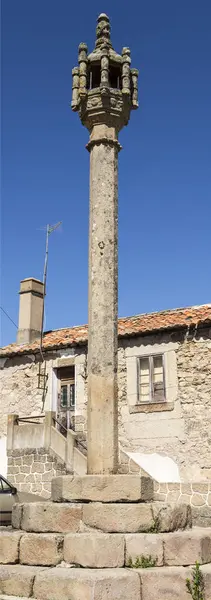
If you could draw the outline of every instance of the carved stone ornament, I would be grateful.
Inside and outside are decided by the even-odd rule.
[[[96,96],[92,97],[94,98],[89,98],[87,102],[87,108],[90,108],[99,106],[101,103],[101,98]]]
[[[78,55],[79,67],[73,70],[72,110],[78,111],[83,125],[85,125],[90,132],[96,124],[106,123],[110,127],[115,127],[117,133],[128,123],[131,110],[138,107],[138,71],[130,67],[131,62],[130,51],[129,47],[123,47],[121,56],[113,49],[110,38],[110,24],[108,16],[103,13],[99,15],[97,22],[95,48],[89,55],[87,45],[84,43],[79,44],[79,53]]]
[[[96,35],[97,39],[104,37],[108,39],[110,39],[110,23],[106,20],[108,19],[103,19],[103,15],[102,17],[102,19],[98,24],[96,30]]]

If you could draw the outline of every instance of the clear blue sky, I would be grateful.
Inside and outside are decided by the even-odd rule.
[[[62,220],[62,230],[50,236],[46,329],[59,328],[87,322],[89,156],[85,146],[89,134],[81,125],[77,114],[71,112],[71,70],[77,63],[77,48],[81,41],[87,42],[90,51],[94,46],[96,19],[100,12],[107,12],[111,20],[113,45],[118,52],[125,46],[131,46],[132,66],[139,69],[140,109],[132,113],[129,125],[119,136],[124,149],[119,155],[119,314],[123,316],[182,306],[206,303],[211,299],[211,74],[211,0],[134,0],[130,3],[117,0],[71,2],[67,0],[2,0],[2,201],[1,222],[2,244],[2,305],[14,321],[18,321],[19,281],[26,277],[42,278],[45,243],[43,226]],[[16,329],[2,314],[2,345],[15,341]]]

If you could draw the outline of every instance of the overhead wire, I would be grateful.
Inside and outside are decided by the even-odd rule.
[[[0,307],[2,311],[13,324],[18,330],[18,326],[17,325],[9,315],[3,308],[1,305]]]

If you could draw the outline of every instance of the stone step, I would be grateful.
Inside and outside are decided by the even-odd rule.
[[[149,476],[135,475],[87,475],[83,477],[69,476],[60,476],[52,479],[52,493],[51,497],[54,502],[73,502],[77,501],[84,502],[103,502],[107,503],[124,502],[134,502],[149,501],[153,500],[154,488],[153,481]]]
[[[136,572],[125,569],[104,569],[100,570],[56,567],[52,568],[29,567],[17,565],[0,567],[0,593],[17,596],[32,597],[42,600],[73,600],[141,600],[140,576]]]
[[[42,502],[19,504],[14,505],[12,513],[12,526],[16,529],[20,529],[31,532],[54,532],[58,533],[75,532],[79,532],[81,527],[83,512],[83,508],[81,504],[73,504],[67,503],[57,504],[46,501],[47,502]]]
[[[193,564],[197,561],[201,564],[211,563],[211,529],[206,529],[197,529],[160,534],[125,534],[125,562],[126,566],[132,561],[133,565],[138,557],[147,557],[151,556],[154,561],[156,566],[186,566]]]
[[[184,505],[168,505],[160,502],[129,504],[124,503],[108,504],[97,502],[93,502],[83,505],[83,521],[86,526],[106,532],[114,533],[117,532],[121,533],[150,532],[166,532],[191,527],[192,523],[190,506]]]
[[[186,579],[191,576],[192,567],[160,567],[141,569],[83,569],[55,567],[51,568],[29,567],[17,565],[0,567],[0,600],[11,600],[18,597],[27,598],[31,597],[42,600],[88,600],[189,600],[190,596],[186,587]],[[211,564],[201,566],[204,583],[204,600],[211,600]]]
[[[21,532],[15,531],[9,529],[8,531],[4,530],[0,530],[0,564],[17,563],[19,562],[19,547],[21,535]]]
[[[187,590],[186,583],[186,579],[191,577],[193,567],[170,566],[172,567],[163,567],[161,568],[157,567],[148,569],[137,569],[141,582],[141,600],[190,600],[190,595]],[[201,572],[203,576],[205,589],[204,592],[204,600],[211,600],[211,564],[201,566]]]
[[[6,565],[0,566],[0,593],[3,594],[18,596],[29,597],[33,595],[33,588],[35,576],[36,573],[40,572],[40,567],[34,567],[15,565]]]
[[[84,504],[72,503],[37,502],[38,503],[18,504],[14,505],[12,517],[12,524],[15,529],[20,529],[31,532],[45,532],[66,533],[70,532],[75,533],[86,530],[87,528],[111,533],[159,532],[167,532],[191,527],[191,510],[189,506],[183,504],[177,505],[164,504],[160,502],[144,503],[107,503],[93,502]]]
[[[62,534],[58,533],[26,533],[22,531],[6,531],[1,533],[0,544],[0,564],[13,564],[18,563],[30,566],[54,566],[64,563],[89,568],[117,568],[136,564],[137,559],[143,557],[146,561],[150,556],[156,566],[187,566],[197,561],[201,564],[211,563],[211,529],[206,530],[202,528],[165,534],[159,533],[108,534],[96,532]]]
[[[86,533],[82,534],[67,534],[64,539],[64,561],[71,564],[78,565],[89,568],[117,568],[124,567],[125,559],[125,542],[124,535],[118,534],[101,534]]]

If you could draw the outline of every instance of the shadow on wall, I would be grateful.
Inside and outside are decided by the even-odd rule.
[[[5,478],[7,475],[7,460],[6,441],[7,437],[2,437],[0,440],[0,474],[4,476]]]

